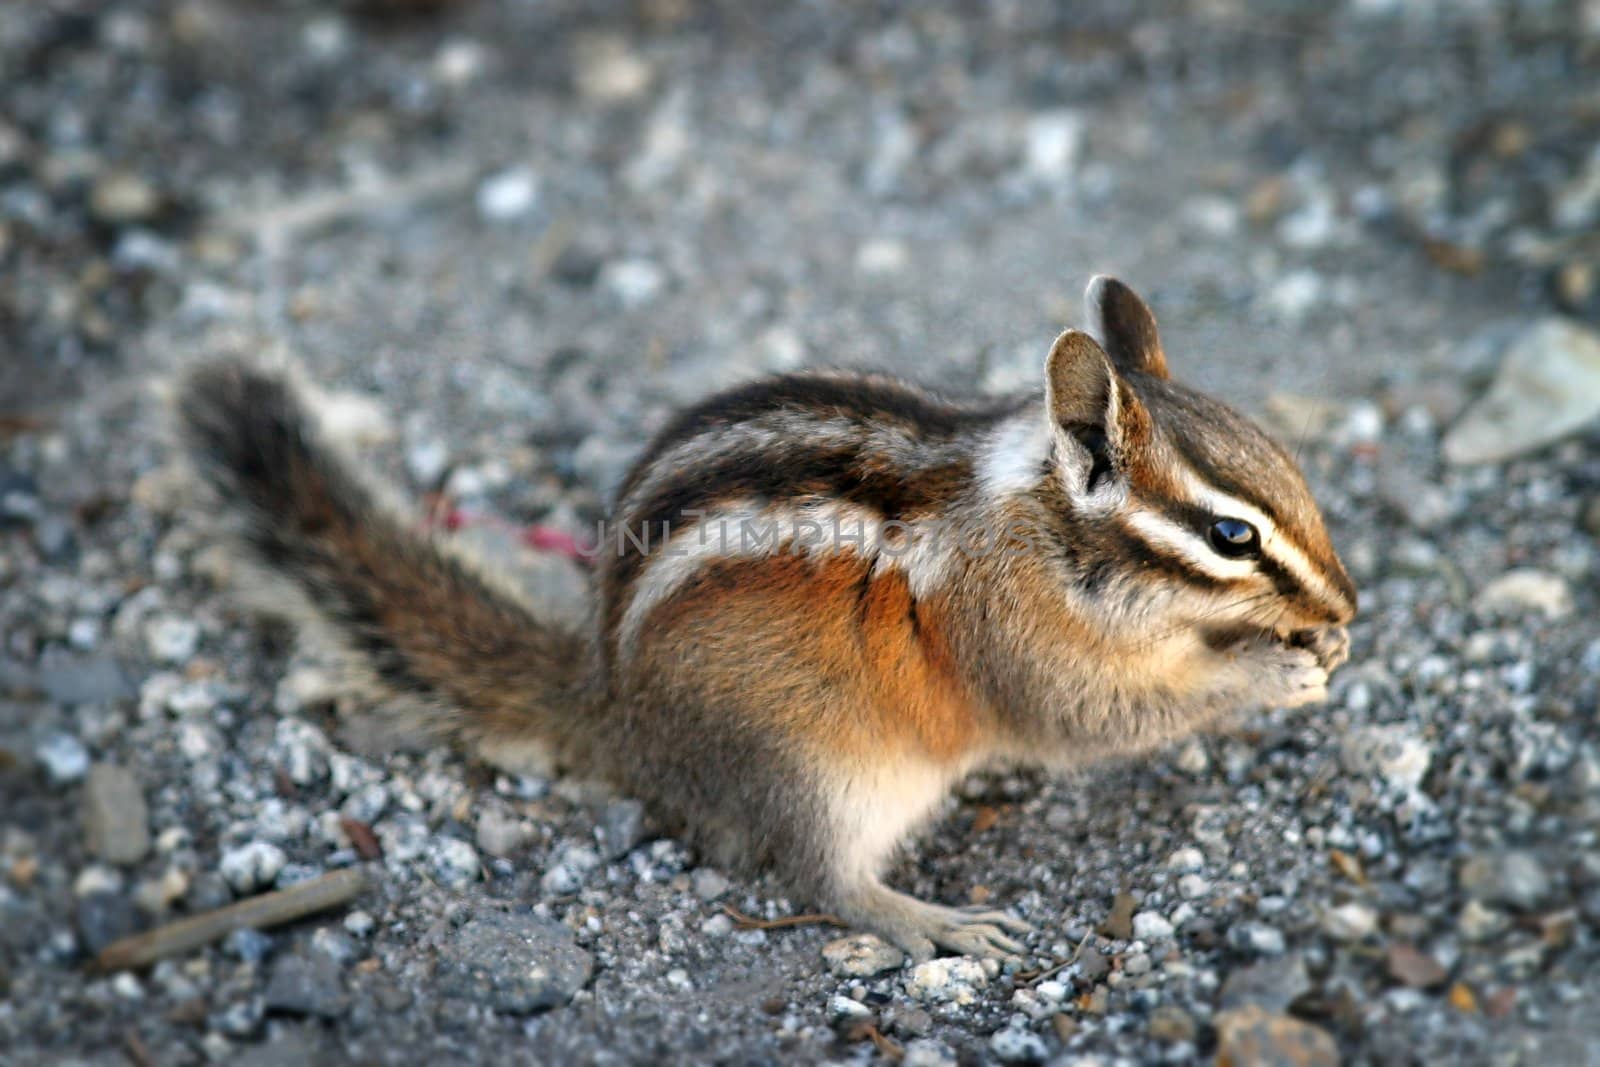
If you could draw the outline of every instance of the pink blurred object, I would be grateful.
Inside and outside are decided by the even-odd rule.
[[[541,552],[554,553],[586,565],[592,562],[596,551],[570,532],[555,526],[536,524],[520,527],[506,521],[495,515],[473,512],[452,506],[431,513],[424,521],[425,528],[441,529],[453,533],[473,527],[487,527],[509,537],[525,548]]]

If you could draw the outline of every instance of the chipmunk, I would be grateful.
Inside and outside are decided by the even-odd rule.
[[[1086,290],[1090,331],[1066,330],[1047,352],[1041,393],[959,403],[885,377],[823,372],[787,375],[736,387],[680,412],[653,440],[621,485],[608,541],[599,550],[592,617],[557,619],[381,502],[379,488],[320,443],[310,408],[287,377],[232,361],[193,370],[178,393],[179,426],[230,510],[240,512],[246,546],[389,694],[426,707],[431,726],[496,758],[537,748],[640,799],[720,866],[775,871],[794,894],[925,959],[939,949],[975,955],[1018,953],[1029,925],[1006,912],[926,904],[883,883],[885,864],[966,773],[994,765],[1068,766],[1147,750],[1250,706],[1298,706],[1324,699],[1329,672],[1346,659],[1356,595],[1294,460],[1259,428],[1224,405],[1171,380],[1151,309],[1126,284],[1098,276]]]

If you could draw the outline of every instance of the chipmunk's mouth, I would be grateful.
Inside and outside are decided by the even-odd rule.
[[[1243,623],[1212,627],[1205,631],[1204,638],[1208,646],[1220,652],[1251,642],[1275,642],[1294,647],[1309,647],[1315,636],[1313,631],[1283,627],[1272,628]]]

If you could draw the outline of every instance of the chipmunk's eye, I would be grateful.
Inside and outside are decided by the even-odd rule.
[[[1207,534],[1209,544],[1219,555],[1233,559],[1256,558],[1260,553],[1261,547],[1259,534],[1256,528],[1246,521],[1234,518],[1221,518],[1212,522]]]

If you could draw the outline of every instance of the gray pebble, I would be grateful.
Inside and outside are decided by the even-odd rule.
[[[89,851],[103,861],[126,866],[137,863],[145,857],[150,847],[147,809],[142,789],[130,771],[117,765],[102,763],[90,767],[82,797],[82,814]]]
[[[1458,875],[1458,884],[1464,893],[1487,904],[1505,905],[1523,911],[1535,910],[1547,897],[1551,889],[1550,876],[1536,856],[1526,851],[1515,850],[1496,854],[1482,853],[1469,857],[1463,864]]]
[[[1286,955],[1264,960],[1234,971],[1226,977],[1219,995],[1219,1007],[1224,1010],[1250,1005],[1258,1006],[1272,1013],[1284,1013],[1293,1001],[1310,990],[1311,985],[1304,960],[1298,955]]]
[[[341,965],[323,952],[309,951],[279,957],[273,965],[264,996],[265,1007],[269,1012],[337,1018],[349,1011],[350,998],[346,990]]]
[[[79,897],[75,906],[75,921],[81,942],[87,953],[96,954],[112,942],[137,932],[141,925],[138,911],[133,901],[119,892],[101,891],[96,890]]]
[[[475,917],[450,935],[439,951],[435,987],[443,996],[485,1005],[503,1014],[524,1015],[564,1005],[587,983],[593,971],[593,957],[577,945],[570,931],[560,925],[528,916],[487,913]]]
[[[1010,1027],[994,1032],[989,1041],[989,1049],[1001,1063],[1042,1063],[1048,1056],[1048,1050],[1042,1038],[1030,1031]]]
[[[729,891],[731,883],[722,873],[712,868],[701,867],[694,870],[690,875],[692,891],[700,899],[707,902],[717,900]]]
[[[262,962],[274,946],[272,936],[255,929],[243,928],[231,932],[223,941],[223,948],[226,953],[243,962],[254,963]]]
[[[607,804],[602,814],[596,834],[601,846],[600,854],[607,861],[615,860],[625,855],[646,838],[644,807],[639,801],[630,799],[618,799]]]

